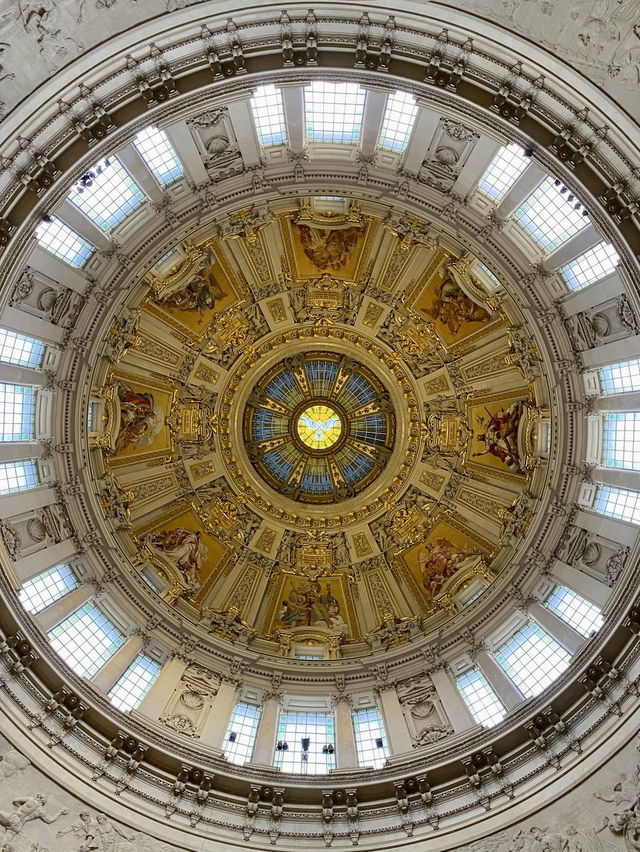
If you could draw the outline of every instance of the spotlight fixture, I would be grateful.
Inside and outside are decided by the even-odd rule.
[[[276,749],[279,751],[287,751],[288,749],[288,743],[285,741],[279,741],[277,744]]]
[[[232,731],[229,735],[229,741],[231,742],[235,742],[237,738],[237,733]]]
[[[310,738],[302,738],[301,740],[302,748],[303,752],[308,752],[310,745]]]
[[[325,754],[334,754],[335,749],[333,744],[330,743],[323,746],[322,751]]]

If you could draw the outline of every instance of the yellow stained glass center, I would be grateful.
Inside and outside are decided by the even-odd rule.
[[[342,424],[339,415],[330,406],[323,404],[315,404],[304,410],[298,419],[297,428],[300,439],[305,445],[314,450],[324,450],[329,448],[339,440],[342,432]]]

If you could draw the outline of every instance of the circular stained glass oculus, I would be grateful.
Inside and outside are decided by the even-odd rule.
[[[297,431],[299,439],[312,450],[328,450],[340,439],[342,432],[342,424],[340,416],[329,404],[317,403],[305,408],[298,418],[297,423]]]
[[[335,353],[308,353],[283,360],[261,377],[250,394],[244,411],[243,430],[246,450],[253,467],[270,486],[286,497],[308,503],[330,503],[353,497],[374,481],[385,466],[392,452],[395,436],[395,416],[389,393],[372,371],[359,362]]]

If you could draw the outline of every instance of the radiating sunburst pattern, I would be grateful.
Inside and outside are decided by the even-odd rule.
[[[246,406],[244,418],[244,436],[248,454],[253,465],[270,486],[288,497],[306,502],[333,502],[354,496],[374,480],[385,465],[393,448],[395,421],[389,394],[370,370],[353,360],[328,353],[314,353],[287,359],[270,370],[255,387]]]

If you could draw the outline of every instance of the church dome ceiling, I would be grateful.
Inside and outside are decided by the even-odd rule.
[[[547,790],[549,767],[582,766],[582,745],[624,716],[634,694],[638,622],[636,531],[593,513],[597,495],[622,479],[593,476],[603,457],[604,365],[636,352],[640,322],[637,184],[629,116],[605,97],[596,109],[577,53],[563,75],[535,42],[496,41],[477,1],[474,11],[454,9],[444,31],[413,11],[359,13],[323,4],[323,11],[259,9],[230,18],[169,2],[175,28],[121,33],[97,48],[101,60],[73,77],[66,67],[42,83],[28,141],[23,133],[24,108],[12,102],[0,130],[0,260],[3,326],[41,342],[28,483],[42,486],[33,498],[16,479],[1,498],[14,514],[2,519],[1,652],[20,688],[8,695],[29,728],[104,789],[142,803],[150,822],[174,817],[188,848],[203,842],[324,846],[400,847],[414,834],[429,852],[472,842],[470,824]],[[336,730],[349,728],[352,709],[383,706],[389,724],[390,760],[374,770],[327,761],[330,777],[292,772],[283,749],[237,766],[223,755],[218,709],[229,715],[236,702],[268,712],[335,712]],[[56,556],[78,611],[96,606],[124,648],[140,650],[172,684],[151,715],[116,708],[102,667],[80,674],[50,615],[23,606],[33,564]],[[583,634],[561,623],[556,666],[531,665],[532,689],[506,680],[523,629],[541,642],[557,577],[574,579],[597,615]],[[490,671],[503,688],[494,718],[478,721],[461,698],[460,679],[473,670]],[[59,58],[71,50],[42,8],[38,41]],[[115,3],[87,3],[87,15],[112,14]],[[34,366],[14,359],[16,382]],[[271,746],[286,740],[273,723]],[[7,464],[24,461],[11,446]]]

